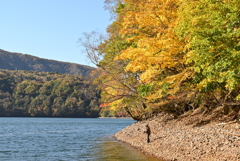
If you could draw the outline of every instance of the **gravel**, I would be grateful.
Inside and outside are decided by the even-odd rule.
[[[163,160],[176,161],[191,161],[195,160],[208,161],[240,161],[240,124],[236,122],[211,122],[207,124],[200,125],[195,123],[188,123],[191,122],[195,122],[191,120],[196,120],[196,117],[189,117],[178,119],[174,119],[172,116],[168,115],[161,114],[149,120],[137,122],[129,126],[115,134],[115,138],[120,141],[127,143],[136,148],[147,154]],[[146,134],[144,133],[146,124],[148,124],[151,130],[150,143],[146,143]]]

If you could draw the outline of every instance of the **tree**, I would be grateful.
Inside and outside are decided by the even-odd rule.
[[[147,99],[146,104],[150,102],[149,106],[156,106],[161,110],[167,110],[162,105],[167,103],[176,104],[176,102],[171,100],[166,101],[166,98],[170,97],[183,97],[182,93],[183,93],[189,90],[189,81],[194,74],[190,67],[191,65],[186,63],[186,56],[183,48],[185,43],[179,39],[175,32],[175,29],[179,22],[178,15],[178,8],[181,1],[171,0],[166,1],[164,0],[151,0],[147,1],[141,0],[125,0],[125,10],[124,17],[121,24],[120,34],[124,37],[127,42],[132,44],[134,44],[121,51],[119,55],[115,57],[115,60],[124,60],[128,62],[125,68],[125,72],[132,72],[139,75],[137,90],[139,95]],[[176,112],[176,110],[170,108],[166,111]],[[186,100],[187,103],[190,100]]]
[[[233,92],[238,89],[240,80],[239,73],[239,65],[238,61],[240,54],[240,49],[238,41],[240,34],[239,26],[240,24],[239,17],[240,13],[238,9],[240,6],[240,2],[235,0],[231,1],[223,0],[219,1],[213,0],[202,0],[198,1],[190,1],[182,3],[181,10],[181,15],[182,19],[180,24],[178,27],[178,34],[187,42],[186,49],[188,52],[188,61],[194,63],[194,69],[197,73],[198,85],[199,90],[213,91],[219,88],[226,88],[227,91]]]
[[[50,73],[41,73],[29,71],[15,71],[1,70],[0,68],[0,73],[1,77],[0,82],[10,85],[8,88],[0,88],[0,108],[1,116],[38,116],[45,117],[43,116],[68,117],[97,117],[99,113],[97,106],[99,105],[99,93],[89,80],[80,76],[64,74]],[[83,110],[81,111],[77,109],[79,104]]]
[[[143,106],[144,102],[144,98],[139,97],[137,89],[139,74],[137,73],[128,72],[124,71],[125,66],[126,66],[128,61],[120,60],[114,60],[115,57],[120,54],[121,51],[132,45],[132,43],[128,43],[125,38],[119,32],[121,27],[121,23],[125,11],[124,9],[125,5],[119,2],[116,9],[118,16],[114,22],[107,28],[108,35],[108,39],[102,39],[103,36],[100,35],[96,37],[97,33],[95,32],[88,34],[84,33],[84,38],[81,39],[80,43],[85,47],[87,55],[89,55],[90,60],[98,66],[101,70],[101,74],[98,79],[95,80],[99,86],[101,90],[102,95],[102,102],[111,110],[121,111],[125,109],[131,115],[136,119],[141,119],[141,115],[134,115],[137,108],[140,111],[144,110],[145,106]]]
[[[180,22],[176,29],[179,36],[186,43],[185,50],[187,53],[187,62],[193,64],[193,69],[196,73],[193,79],[196,88],[201,92],[200,96],[206,96],[202,97],[201,101],[208,110],[218,107],[223,108],[223,113],[227,114],[227,113],[232,111],[236,113],[239,111],[239,101],[240,95],[239,91],[240,87],[239,67],[240,49],[239,39],[240,35],[240,28],[239,30],[240,22],[240,11],[239,13],[240,2],[236,0],[201,0],[197,1],[192,0],[188,1],[182,1],[179,11]]]

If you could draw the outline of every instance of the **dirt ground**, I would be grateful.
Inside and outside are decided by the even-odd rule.
[[[170,115],[164,114],[160,114],[150,120],[137,122],[129,126],[115,134],[116,139],[123,142],[127,143],[145,153],[164,160],[169,161],[197,161],[195,160],[204,161],[240,161],[240,125],[237,121],[227,122],[215,121],[206,123],[203,121],[198,120],[200,119],[195,116],[176,119]],[[147,123],[151,130],[150,143],[146,143],[146,134],[144,133]]]

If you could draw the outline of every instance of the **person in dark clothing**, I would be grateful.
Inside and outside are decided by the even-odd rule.
[[[143,132],[146,133],[147,141],[147,143],[150,143],[150,137],[151,131],[149,126],[147,124],[146,127],[146,131]]]

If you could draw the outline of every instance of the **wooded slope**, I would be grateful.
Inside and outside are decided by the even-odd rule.
[[[47,72],[55,72],[69,74],[76,75],[80,75],[86,77],[87,77],[94,68],[93,67],[77,64],[52,60],[46,59],[41,58],[25,54],[9,52],[0,49],[0,69],[17,70],[26,70],[30,71]]]
[[[28,116],[51,117],[99,117],[99,102],[100,94],[94,85],[92,85],[90,81],[83,77],[76,75],[63,74],[59,74],[55,72],[48,72],[44,73],[31,71],[25,71],[15,70],[13,71],[0,69],[0,116]]]

